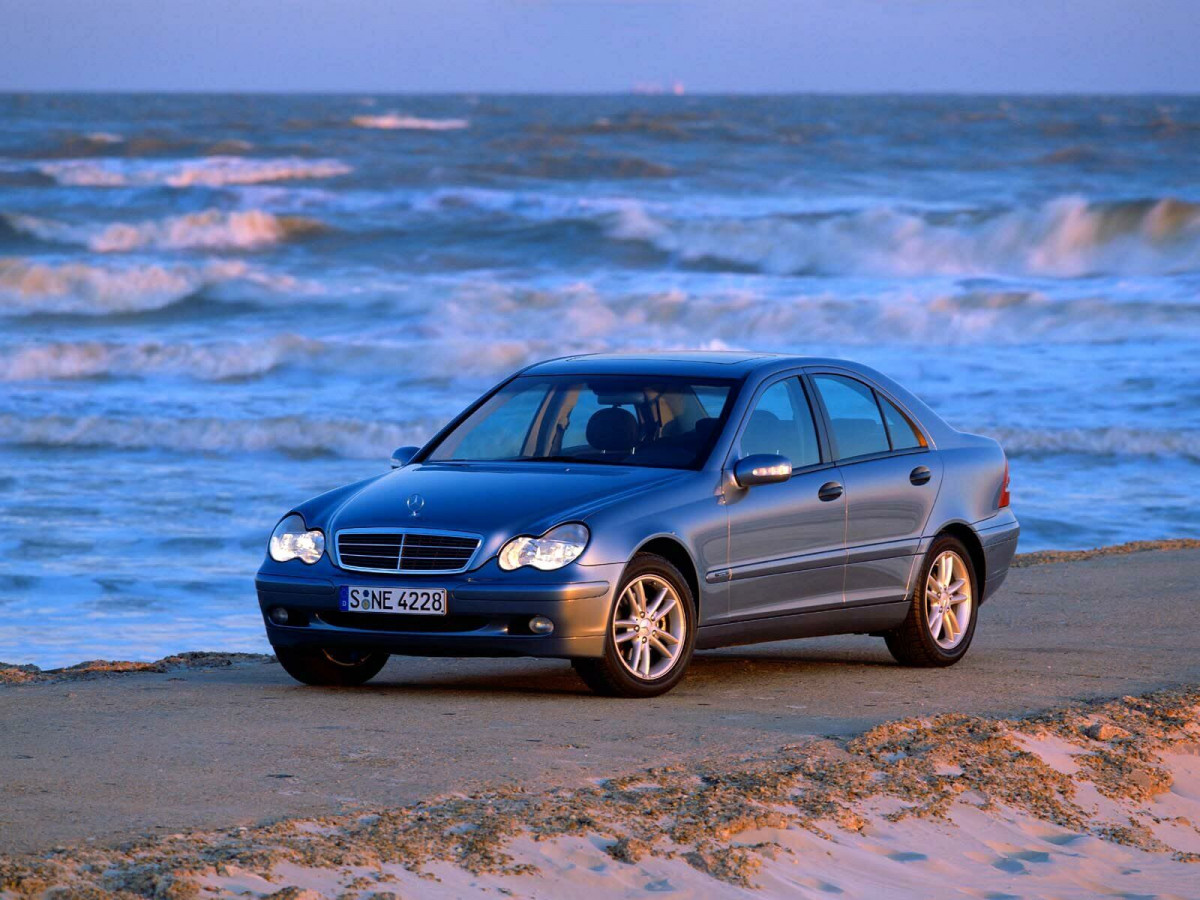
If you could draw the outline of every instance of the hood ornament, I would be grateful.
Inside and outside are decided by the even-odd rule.
[[[406,498],[406,505],[413,517],[418,517],[425,504],[425,499],[418,493],[413,493]]]

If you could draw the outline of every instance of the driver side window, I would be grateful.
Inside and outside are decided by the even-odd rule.
[[[798,378],[790,377],[773,384],[760,396],[744,427],[740,442],[741,455],[772,454],[786,456],[795,470],[820,463],[820,452],[812,413]]]

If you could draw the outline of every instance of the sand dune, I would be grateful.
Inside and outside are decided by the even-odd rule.
[[[870,656],[863,639],[799,643],[816,651],[706,653],[681,690],[649,705],[591,698],[550,663],[480,663],[448,670],[446,661],[402,661],[376,690],[313,691],[289,685],[268,656],[184,653],[152,663],[93,662],[58,670],[0,665],[0,898],[249,898],[356,900],[388,897],[861,897],[1198,897],[1200,880],[1200,690],[1192,606],[1199,569],[1193,541],[1102,548],[1080,558],[1030,554],[996,601],[975,659],[947,672],[907,672]],[[1036,642],[1051,630],[1057,650]]]
[[[775,753],[650,769],[583,787],[545,791],[514,789],[447,796],[405,807],[147,839],[114,850],[62,849],[44,856],[0,861],[0,890],[6,896],[47,896],[52,886],[82,897],[105,891],[148,897],[243,896],[280,898],[407,896],[647,897],[669,892],[684,896],[929,896],[931,890],[981,895],[1089,896],[1099,894],[1194,897],[1200,846],[1200,687],[1058,708],[1026,718],[1006,719],[951,714],[886,723],[854,738],[780,747]]]

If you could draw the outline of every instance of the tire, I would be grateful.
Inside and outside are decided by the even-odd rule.
[[[890,654],[902,665],[914,667],[945,667],[955,664],[965,655],[971,643],[976,626],[979,596],[977,575],[970,554],[960,540],[948,535],[942,535],[935,539],[920,567],[907,617],[900,627],[884,635]],[[950,554],[953,560],[950,587],[961,581],[966,589],[966,607],[953,601],[962,591],[931,594],[931,578],[940,585],[943,580],[942,561]],[[957,627],[957,634],[952,637],[951,619]],[[939,610],[947,607],[951,611],[938,617]],[[967,623],[960,622],[965,608]],[[936,563],[939,567],[938,573],[932,572]],[[939,637],[935,638],[934,627],[939,631]]]
[[[322,648],[292,648],[276,647],[275,653],[278,660],[287,673],[296,680],[307,685],[352,687],[364,684],[380,672],[388,660],[389,654],[378,651],[361,651],[350,649],[326,650]]]
[[[601,658],[575,658],[571,663],[582,679],[595,693],[607,696],[646,698],[661,695],[675,687],[684,676],[691,659],[696,637],[696,602],[687,581],[676,567],[666,559],[653,554],[638,554],[631,562],[623,575],[608,617],[604,654]],[[651,618],[656,610],[671,600],[675,601],[661,618]],[[633,663],[638,666],[640,675],[633,672]],[[635,612],[639,603],[644,614]]]

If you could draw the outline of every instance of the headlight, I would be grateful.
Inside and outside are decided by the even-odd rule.
[[[498,555],[498,563],[501,569],[508,571],[531,565],[539,570],[554,570],[569,564],[581,555],[589,540],[589,531],[583,524],[572,523],[555,527],[540,537],[518,536],[505,544]]]
[[[308,530],[301,516],[294,514],[285,517],[275,528],[269,541],[269,551],[271,558],[277,562],[284,562],[297,558],[308,564],[316,563],[324,553],[325,543],[324,533],[319,530]]]

